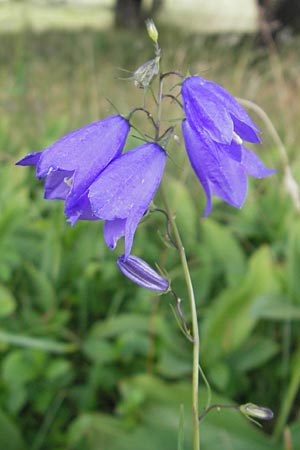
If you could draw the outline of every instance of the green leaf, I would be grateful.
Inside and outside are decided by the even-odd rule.
[[[193,247],[196,240],[197,224],[197,220],[198,214],[189,191],[183,182],[179,179],[168,177],[168,183],[166,183],[167,191],[167,195],[170,202],[171,208],[176,215],[176,222],[178,227],[181,231],[181,234],[184,244],[188,249]]]
[[[9,290],[4,286],[0,284],[0,317],[6,317],[12,314],[14,311],[16,307],[16,303],[15,299]]]
[[[105,364],[113,362],[117,358],[118,354],[116,351],[114,344],[110,342],[104,338],[98,337],[94,335],[90,335],[87,339],[83,344],[83,352],[93,361],[101,364]]]
[[[291,298],[283,295],[274,294],[272,295],[263,295],[255,302],[251,311],[256,318],[274,321],[296,320],[300,320],[300,306],[295,305],[291,304]]]
[[[31,352],[26,351],[22,350],[14,350],[7,355],[4,360],[2,366],[2,376],[7,385],[15,386],[18,385],[22,385],[34,379],[36,375],[36,369],[33,358]]]
[[[53,285],[49,279],[46,273],[40,270],[31,264],[27,264],[25,267],[28,277],[28,282],[32,289],[32,295],[31,297],[35,302],[43,311],[48,312],[49,310],[53,310],[56,306],[57,301],[57,297]]]
[[[249,336],[259,319],[253,312],[253,305],[257,304],[263,295],[277,293],[278,289],[271,253],[268,247],[262,247],[254,253],[249,262],[249,268],[242,282],[234,288],[230,288],[226,290],[213,301],[202,325],[202,354],[206,361],[214,360],[223,354],[229,354],[238,348]]]
[[[299,274],[300,260],[300,222],[298,218],[290,224],[288,232],[287,253],[287,267],[286,265],[287,274],[288,290],[294,301],[296,303],[300,306],[300,278]]]
[[[26,448],[23,439],[19,430],[17,427],[1,409],[0,412],[0,448],[4,450],[22,450]]]
[[[24,347],[39,349],[47,352],[60,353],[66,353],[73,352],[78,350],[78,345],[73,343],[65,343],[53,340],[47,339],[38,338],[34,338],[22,335],[8,333],[0,330],[0,341],[7,343]]]
[[[299,421],[296,421],[288,427],[286,427],[286,430],[285,435],[289,437],[290,436],[291,436],[292,444],[292,449],[296,448],[300,441],[300,425]]]
[[[116,337],[122,335],[130,330],[134,330],[138,332],[143,332],[147,334],[149,333],[149,317],[144,315],[131,313],[124,313],[117,316],[110,317],[107,320],[96,322],[92,328],[90,335],[95,339]],[[157,315],[154,319],[154,324],[153,326],[158,335],[166,336],[165,330],[165,326],[164,322],[162,318]]]
[[[112,450],[124,450],[141,448],[141,444],[144,450],[151,450],[155,449],[174,450],[178,443],[178,430],[182,429],[181,420],[178,416],[178,408],[183,405],[185,413],[185,449],[192,448],[191,385],[187,383],[176,383],[168,384],[154,377],[146,375],[140,375],[131,378],[122,383],[121,390],[124,402],[130,401],[133,394],[139,400],[135,403],[136,409],[128,409],[126,414],[131,414],[132,420],[126,415],[123,419],[103,414],[83,414],[72,423],[68,435],[70,448],[83,448],[87,450],[98,450],[100,441],[102,447]],[[246,421],[238,411],[223,410],[209,413],[200,427],[201,447],[205,450],[221,448],[225,450],[279,450],[280,448],[266,436]],[[228,399],[214,396],[213,403],[227,404],[232,402]],[[205,389],[200,391],[200,399],[205,398]]]
[[[65,359],[59,358],[60,359],[55,359],[50,362],[47,368],[45,375],[48,380],[52,381],[65,376],[70,373],[72,368],[70,363],[69,361]]]
[[[184,450],[184,407],[181,403],[180,408],[180,415],[179,422],[178,437],[177,450]]]
[[[265,338],[262,336],[253,336],[242,345],[237,351],[230,355],[229,362],[233,367],[235,371],[240,372],[246,372],[252,370],[261,366],[265,364],[273,357],[279,352],[280,348],[276,341],[272,339]]]
[[[209,380],[219,391],[224,392],[229,383],[231,374],[228,365],[223,362],[217,361],[209,366],[208,371],[208,378]]]
[[[215,274],[221,273],[225,273],[227,283],[232,286],[238,284],[245,272],[245,265],[246,263],[244,254],[237,240],[233,235],[231,229],[227,226],[222,225],[210,218],[207,218],[201,222],[201,253],[205,259],[207,258],[213,268]]]

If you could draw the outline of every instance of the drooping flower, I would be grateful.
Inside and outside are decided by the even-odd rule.
[[[254,143],[261,143],[258,134],[259,130],[242,106],[238,103],[236,99],[221,86],[198,76],[190,76],[183,81],[181,91],[186,118],[190,125],[195,131],[206,132],[212,141],[222,144],[231,144],[233,140],[239,145],[243,140]],[[233,157],[236,159],[236,153]]]
[[[126,259],[125,255],[121,255],[117,260],[117,264],[121,272],[129,279],[140,286],[144,287],[144,288],[163,293],[169,291],[169,281],[165,278],[160,275],[142,259],[133,255],[129,255]]]
[[[45,177],[45,183],[44,198],[49,199],[60,199],[65,200],[65,212],[69,221],[73,224],[79,219],[95,219],[91,211],[87,195],[89,187],[110,162],[121,154],[130,128],[128,121],[119,115],[115,115],[75,130],[64,136],[43,151],[29,154],[16,163],[20,165],[36,166],[36,177],[41,178]]]
[[[239,208],[243,205],[247,194],[248,185],[247,174],[257,178],[261,178],[273,174],[274,170],[266,168],[257,156],[251,151],[247,149],[242,145],[239,146],[240,159],[232,157],[231,154],[237,154],[237,144],[233,141],[231,144],[225,145],[212,140],[210,136],[203,130],[194,130],[187,120],[182,121],[182,130],[186,148],[190,162],[196,174],[204,189],[207,200],[206,207],[203,216],[207,216],[211,210],[212,206],[212,194],[219,197],[233,206]]]
[[[104,237],[106,242],[109,247],[114,248],[118,239],[125,235],[125,259],[129,256],[133,241],[135,231],[139,222],[145,213],[156,192],[162,177],[166,161],[166,153],[157,143],[146,143],[120,156],[110,163],[97,179],[90,187],[88,196],[93,214],[98,218],[105,220],[104,233]]]
[[[258,135],[259,130],[242,106],[237,102],[235,98],[222,87],[215,83],[204,79],[198,76],[191,76],[184,80],[181,91],[186,118],[182,123],[182,130],[186,148],[192,166],[199,180],[203,186],[207,199],[206,207],[203,216],[208,215],[212,207],[211,194],[216,195],[233,206],[240,208],[244,203],[247,193],[248,184],[247,175],[260,178],[273,174],[274,170],[266,168],[255,154],[244,147],[243,142],[260,143]]]

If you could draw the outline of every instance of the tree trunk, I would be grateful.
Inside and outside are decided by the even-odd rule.
[[[152,19],[161,6],[164,0],[152,0],[151,6],[147,12],[143,8],[143,4],[142,0],[116,0],[115,7],[115,25],[119,27],[136,28],[144,24],[144,20],[148,17]]]
[[[142,20],[142,0],[117,0],[115,10],[115,22],[116,26],[119,26],[129,28],[137,28],[141,24]]]

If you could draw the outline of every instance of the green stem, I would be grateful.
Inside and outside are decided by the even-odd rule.
[[[199,411],[198,401],[199,393],[199,350],[200,346],[198,322],[195,298],[190,274],[184,247],[175,220],[164,191],[162,182],[160,188],[162,197],[174,235],[176,246],[180,255],[181,263],[187,288],[192,319],[193,349],[192,387],[192,402],[193,424],[193,450],[200,450],[200,441],[198,413]],[[161,71],[158,85],[157,104],[156,131],[156,140],[158,140],[160,135],[160,127],[162,111],[163,87],[163,82],[164,76]]]
[[[192,380],[192,397],[193,419],[193,450],[200,450],[199,420],[198,421],[199,409],[198,403],[199,391],[199,354],[200,346],[198,322],[195,297],[188,265],[184,248],[177,226],[162,185],[161,183],[161,195],[172,227],[177,248],[179,252],[185,280],[187,288],[190,305],[192,320],[193,348],[193,357]]]
[[[162,106],[163,90],[163,78],[161,74],[160,77],[158,88],[157,108],[157,112],[156,129],[156,140],[158,140],[160,132],[160,126],[162,110]]]
[[[297,348],[296,354],[290,382],[287,388],[283,401],[282,407],[274,430],[273,436],[276,442],[280,437],[286,424],[294,402],[296,397],[299,390],[300,382],[300,367],[299,363],[300,353],[300,348]]]
[[[205,408],[203,412],[199,415],[199,421],[201,421],[207,414],[209,412],[214,409],[216,409],[219,411],[221,411],[223,409],[234,409],[238,410],[239,408],[239,406],[235,405],[214,404]]]
[[[205,384],[207,390],[207,394],[206,409],[208,409],[210,407],[212,396],[211,388],[209,383],[203,370],[199,364],[199,373],[200,373],[203,380]]]

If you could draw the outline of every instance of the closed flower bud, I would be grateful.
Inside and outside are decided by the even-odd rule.
[[[152,19],[147,19],[146,22],[147,31],[150,38],[156,43],[157,43],[158,37],[158,32],[156,27]]]
[[[168,280],[164,278],[148,265],[145,261],[140,258],[136,256],[130,255],[126,258],[125,255],[121,255],[117,260],[117,264],[120,270],[125,276],[138,285],[151,290],[163,293],[169,291],[169,284]]]
[[[245,415],[246,417],[256,419],[265,420],[269,420],[273,419],[274,415],[272,411],[268,408],[259,406],[252,403],[246,403],[248,404],[241,405],[240,408],[241,413]]]

